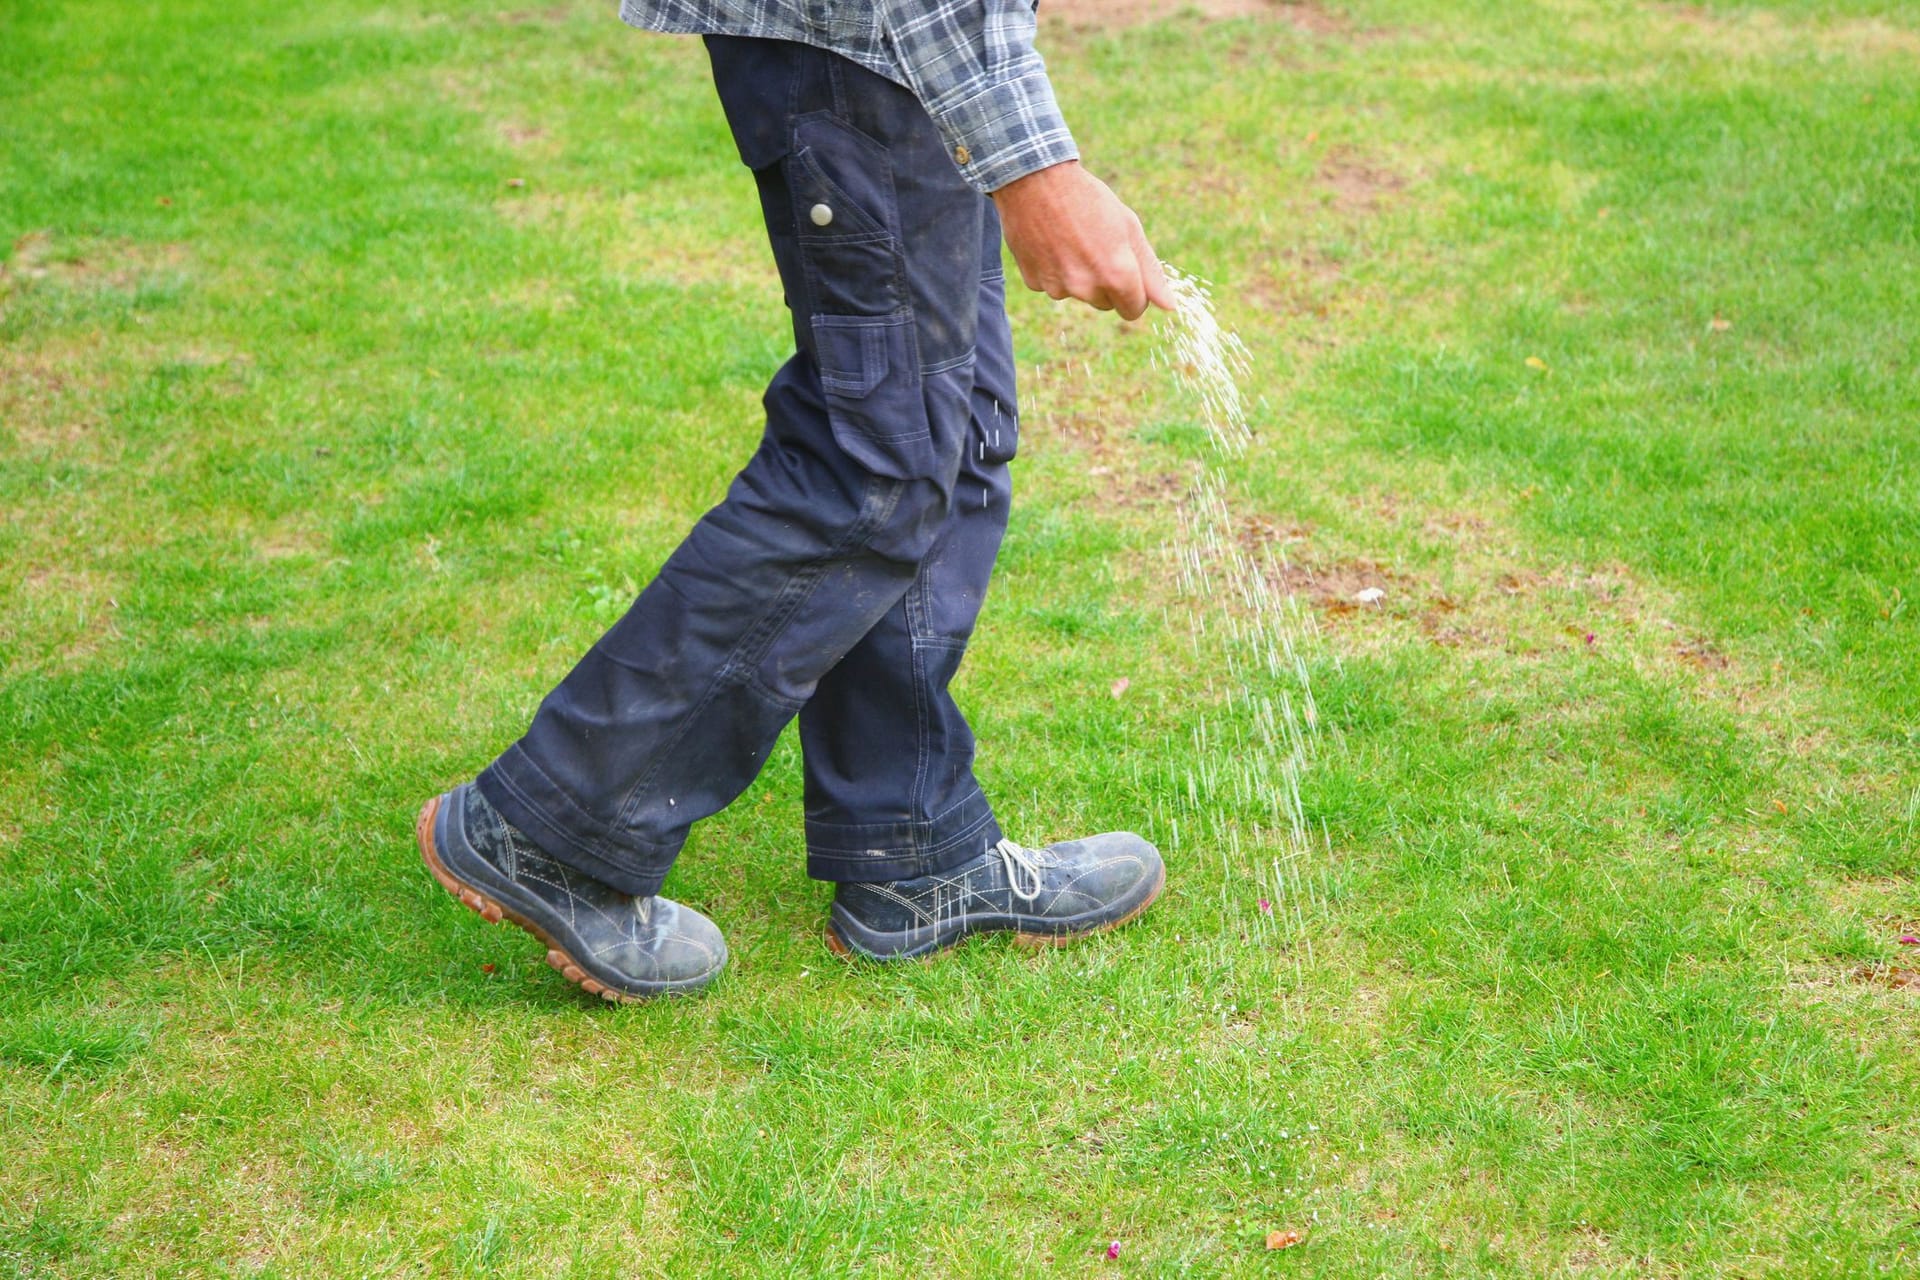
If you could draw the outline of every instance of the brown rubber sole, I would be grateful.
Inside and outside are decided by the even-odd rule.
[[[1152,890],[1140,904],[1123,916],[1089,929],[1059,934],[1043,934],[1014,931],[1012,937],[1013,945],[1028,950],[1062,947],[1092,936],[1117,929],[1140,917],[1159,897],[1165,887],[1166,873],[1164,863],[1159,870]],[[857,951],[844,942],[829,922],[824,931],[826,945],[835,954],[848,959],[872,959]],[[979,933],[964,934],[952,943],[915,958],[924,961],[951,949],[971,937],[998,931],[985,929]]]
[[[584,971],[562,947],[537,925],[460,881],[449,872],[439,858],[433,837],[434,824],[443,797],[435,796],[424,805],[416,821],[416,834],[423,859],[435,880],[465,905],[490,923],[508,922],[533,935],[545,945],[547,963],[567,979],[588,992],[611,1002],[636,1003],[649,998],[621,992],[602,983]]]

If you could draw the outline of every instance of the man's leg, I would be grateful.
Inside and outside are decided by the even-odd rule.
[[[975,740],[948,687],[963,657],[1005,528],[1011,497],[1008,463],[1018,444],[1011,334],[1004,308],[999,223],[991,204],[983,200],[969,434],[947,517],[903,596],[820,682],[800,716],[806,770],[809,870],[815,877],[838,882],[826,937],[833,950],[884,959],[924,955],[977,932],[1006,931],[1025,943],[1051,945],[1116,927],[1146,911],[1165,885],[1165,868],[1155,847],[1137,835],[1119,831],[1029,849],[1005,838],[971,771]],[[928,870],[904,876],[897,870],[903,849],[919,851]]]
[[[1008,463],[1017,448],[1017,429],[1012,339],[1006,315],[999,224],[990,203],[983,201],[975,360],[970,432],[950,513],[905,595],[819,684],[799,717],[806,769],[807,839],[810,875],[825,880],[865,881],[901,878],[874,872],[874,852],[913,847],[944,863],[958,851],[970,857],[993,847],[1002,838],[990,807],[973,776],[974,738],[949,689],[974,626],[1008,519],[1011,491]]]
[[[709,41],[717,84],[745,160],[754,169],[800,349],[767,391],[768,430],[758,452],[625,615],[544,701],[526,735],[480,776],[478,789],[508,822],[558,861],[634,896],[656,893],[692,822],[722,809],[754,778],[784,725],[815,695],[817,683],[902,601],[946,527],[972,437],[973,353],[984,201],[963,183],[930,119],[908,91],[839,57],[794,43],[716,38]],[[866,865],[875,876],[919,876],[976,851],[919,838],[874,847]]]

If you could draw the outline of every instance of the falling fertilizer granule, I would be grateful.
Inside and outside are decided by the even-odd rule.
[[[1174,315],[1171,339],[1173,369],[1182,386],[1198,400],[1213,443],[1218,450],[1233,457],[1243,453],[1252,441],[1239,382],[1251,369],[1247,350],[1236,334],[1222,330],[1214,313],[1209,285],[1163,264],[1173,294],[1179,305]]]
[[[1226,466],[1244,461],[1254,440],[1240,383],[1252,367],[1244,344],[1218,323],[1207,284],[1165,266],[1179,308],[1161,330],[1169,346],[1158,362],[1170,365],[1182,389],[1195,399],[1211,445],[1180,513],[1179,535],[1173,545],[1182,591],[1191,599],[1195,655],[1217,672],[1183,777],[1175,777],[1170,836],[1175,850],[1185,846],[1222,859],[1223,926],[1239,922],[1248,933],[1284,947],[1298,967],[1312,956],[1310,921],[1324,907],[1331,856],[1323,828],[1317,841],[1301,802],[1301,778],[1318,748],[1318,716],[1304,651],[1318,639],[1311,619],[1285,585],[1284,564],[1269,545],[1251,553],[1235,535]]]

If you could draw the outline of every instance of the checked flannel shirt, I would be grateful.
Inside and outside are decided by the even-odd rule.
[[[981,192],[991,192],[1028,173],[1078,157],[1078,151],[1057,106],[1044,66],[1033,45],[1036,19],[1033,0],[624,0],[619,14],[628,24],[659,32],[743,36],[789,40],[825,48],[909,88],[928,110],[964,178]]]

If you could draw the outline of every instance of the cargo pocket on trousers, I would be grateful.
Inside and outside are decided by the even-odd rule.
[[[909,312],[891,316],[814,315],[811,321],[823,391],[835,441],[852,459],[874,474],[895,479],[929,478],[937,469],[913,334],[913,315]]]

